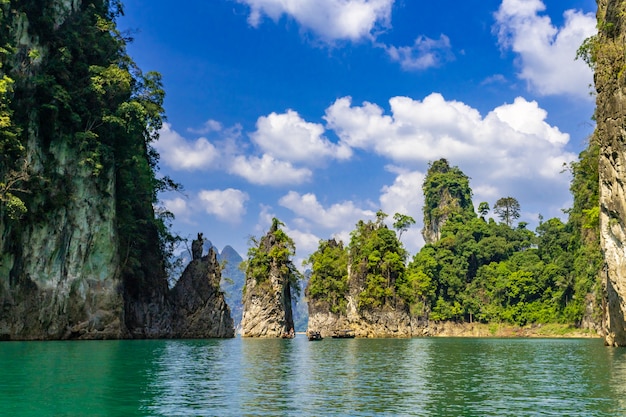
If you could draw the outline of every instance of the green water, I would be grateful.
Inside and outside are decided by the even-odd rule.
[[[344,340],[328,339],[312,343],[299,334],[294,340],[257,340],[245,339],[182,341],[0,342],[0,415],[15,416],[368,416],[388,415],[409,416],[626,416],[626,350],[603,347],[602,340],[530,339],[405,339]]]

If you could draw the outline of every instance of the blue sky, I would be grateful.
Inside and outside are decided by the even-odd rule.
[[[424,244],[421,236],[423,196],[421,186],[429,162],[444,157],[470,177],[475,206],[485,200],[492,206],[499,197],[513,196],[519,200],[522,211],[521,220],[536,228],[539,216],[565,218],[561,209],[571,207],[570,176],[561,167],[577,157],[593,130],[592,71],[574,56],[583,39],[595,33],[595,1],[483,0],[424,2],[403,0],[190,0],[176,4],[162,0],[125,0],[125,16],[118,21],[121,30],[129,30],[135,38],[128,51],[143,71],[160,71],[165,85],[167,121],[155,146],[161,155],[160,170],[185,186],[184,193],[162,194],[162,204],[176,215],[173,231],[191,239],[198,231],[220,248],[229,244],[244,256],[250,237],[264,234],[274,216],[284,222],[287,233],[295,240],[300,260],[315,250],[319,240],[336,236],[346,241],[357,220],[372,218],[377,210],[411,215],[418,223],[401,238],[412,255]]]

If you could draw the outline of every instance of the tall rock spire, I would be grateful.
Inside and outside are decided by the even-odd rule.
[[[600,194],[600,238],[605,261],[604,273],[607,302],[605,313],[605,322],[606,344],[614,346],[626,346],[626,58],[626,3],[620,0],[597,0],[598,35],[588,41],[590,59],[595,71],[594,78],[597,93],[595,114],[597,123],[595,134],[600,145],[599,168]]]

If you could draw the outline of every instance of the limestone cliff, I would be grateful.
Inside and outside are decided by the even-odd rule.
[[[335,330],[352,329],[357,337],[364,338],[399,337],[424,336],[424,327],[423,323],[418,322],[417,318],[411,316],[406,308],[402,304],[395,306],[387,305],[380,308],[358,308],[359,295],[364,291],[361,279],[351,272],[349,268],[349,291],[346,297],[347,307],[345,312],[332,312],[327,303],[316,300],[309,300],[309,315],[308,330],[320,332],[324,338],[332,336]]]
[[[217,259],[217,252],[211,247],[207,255],[195,257],[187,267],[171,292],[171,301],[175,309],[172,326],[172,337],[189,338],[220,337],[234,337],[234,323],[223,293],[220,289],[221,273],[221,267]]]
[[[292,240],[280,229],[280,222],[276,218],[267,234],[261,238],[256,247],[251,248],[247,262],[245,287],[243,297],[243,311],[241,327],[241,333],[243,337],[252,337],[273,338],[293,335],[294,327],[292,308],[292,288],[297,288],[297,280],[299,276],[290,258],[295,252],[295,247]]]
[[[309,311],[308,330],[321,332],[322,336],[327,337],[333,334],[335,330],[351,329],[357,337],[410,337],[422,334],[422,326],[417,322],[417,318],[411,316],[406,298],[405,261],[406,254],[395,232],[387,228],[383,221],[386,215],[379,211],[376,222],[357,222],[356,230],[351,233],[351,240],[349,248],[344,248],[343,244],[333,239],[321,242],[318,249],[308,260],[312,267],[311,275],[306,289]]]
[[[425,201],[423,209],[424,217],[424,225],[422,234],[426,243],[434,243],[440,239],[443,226],[453,216],[460,216],[470,218],[475,216],[471,191],[469,184],[469,178],[456,167],[450,167],[447,159],[440,159],[430,164],[423,186]]]
[[[597,16],[599,33],[587,46],[591,48],[591,58],[595,67],[594,81],[597,93],[596,104],[596,117],[597,125],[595,134],[600,146],[599,168],[600,186],[600,236],[605,262],[607,306],[605,314],[606,344],[625,347],[626,343],[626,193],[625,185],[626,177],[626,8],[624,1],[610,0],[598,0]]]
[[[204,277],[187,278],[180,287],[196,291],[192,305],[183,303],[181,290],[169,291],[166,276],[166,236],[164,223],[155,216],[156,194],[163,185],[154,173],[158,158],[149,144],[155,139],[161,122],[163,93],[158,74],[141,74],[126,54],[124,41],[115,30],[116,3],[103,0],[84,2],[77,0],[29,0],[21,2],[0,2],[0,37],[3,41],[0,57],[0,80],[7,88],[0,89],[0,109],[3,127],[0,131],[0,185],[15,171],[25,174],[12,191],[28,210],[20,216],[12,216],[4,198],[0,198],[0,339],[100,339],[105,338],[202,336],[195,317],[219,320],[217,333],[226,335],[228,309],[213,291],[211,274],[219,274],[219,267],[208,261]]]

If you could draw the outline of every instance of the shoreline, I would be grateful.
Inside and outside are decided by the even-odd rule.
[[[502,323],[466,323],[444,322],[431,322],[425,329],[424,336],[435,337],[483,337],[506,338],[600,338],[603,336],[593,329],[582,329],[563,324],[535,324],[524,326],[520,326]]]

